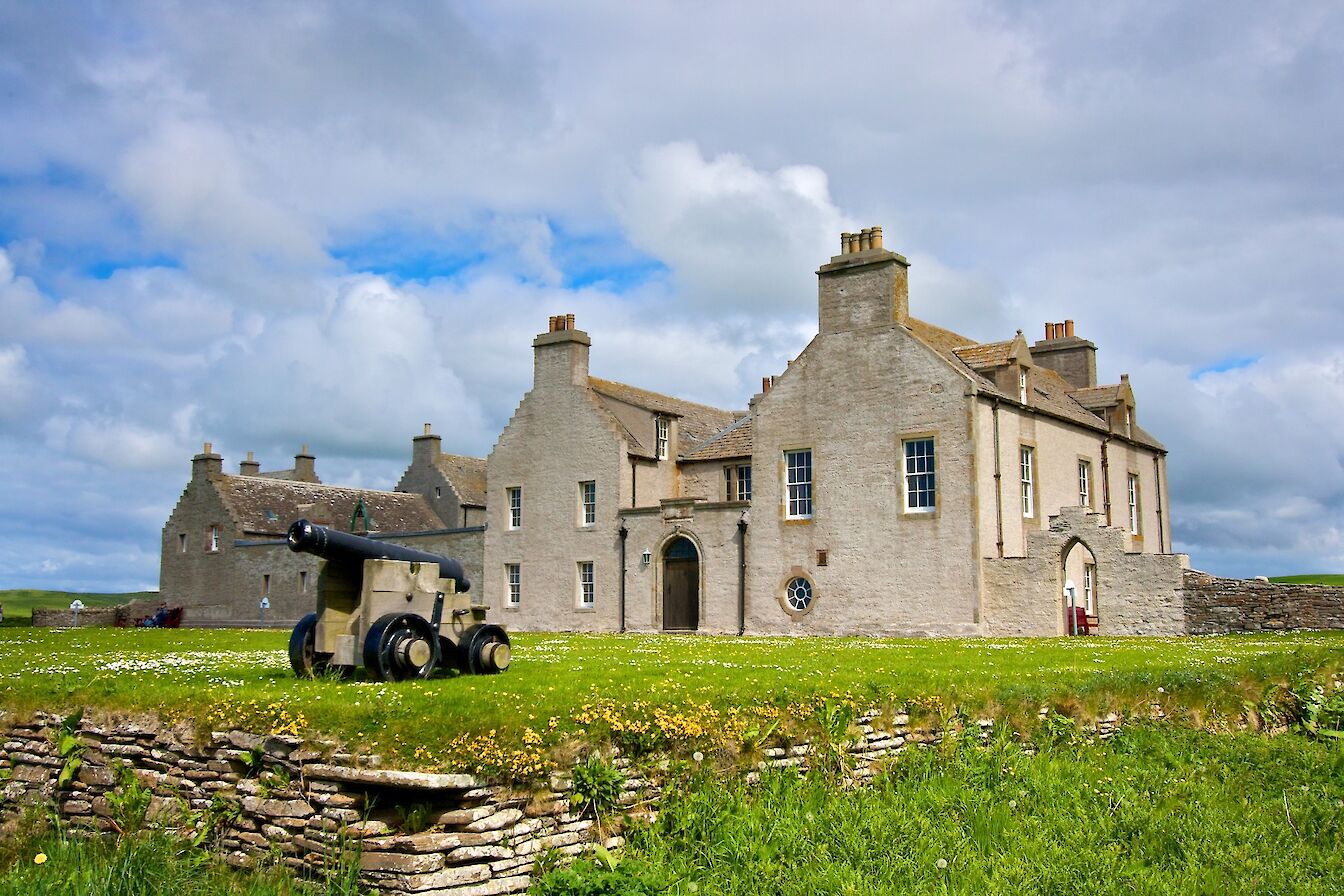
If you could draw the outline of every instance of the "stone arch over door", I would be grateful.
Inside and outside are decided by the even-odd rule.
[[[699,629],[700,613],[701,555],[699,546],[685,533],[679,532],[667,539],[660,548],[659,556],[661,565],[660,590],[662,629],[666,631],[695,631]]]
[[[1060,594],[1062,634],[1074,634],[1070,614],[1070,585],[1073,589],[1073,606],[1081,609],[1089,624],[1089,629],[1094,629],[1100,614],[1099,571],[1096,554],[1083,538],[1075,536],[1066,542],[1060,553]]]

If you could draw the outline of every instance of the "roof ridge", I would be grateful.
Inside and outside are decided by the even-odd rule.
[[[738,412],[670,395],[612,380],[596,377],[588,376],[589,385],[597,391],[603,392],[603,386],[613,386],[628,390],[672,403],[686,405],[701,409],[736,417]],[[620,399],[620,395],[609,395],[609,397]]]
[[[689,456],[705,449],[724,438],[745,424],[751,422],[751,415],[749,413],[739,417],[727,426],[710,436],[686,454],[685,456]]]

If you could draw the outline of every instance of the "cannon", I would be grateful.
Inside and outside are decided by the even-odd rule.
[[[361,664],[372,678],[390,681],[428,677],[437,670],[453,667],[468,674],[496,674],[508,668],[511,658],[509,637],[502,627],[485,622],[487,607],[472,603],[467,594],[471,586],[460,562],[447,557],[339,531],[301,519],[291,525],[286,538],[290,550],[325,559],[318,576],[316,611],[303,617],[291,632],[289,655],[294,672],[301,677],[330,672],[348,676]]]

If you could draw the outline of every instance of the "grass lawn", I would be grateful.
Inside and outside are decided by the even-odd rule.
[[[844,704],[857,708],[904,706],[935,719],[951,709],[1028,721],[1046,703],[1079,717],[1143,709],[1152,701],[1203,723],[1240,719],[1244,699],[1259,700],[1268,684],[1311,674],[1327,678],[1344,670],[1344,632],[1181,638],[933,639],[916,640],[747,638],[692,636],[518,634],[513,667],[505,675],[394,683],[293,678],[285,653],[287,633],[274,630],[0,629],[0,707],[13,710],[96,708],[122,712],[152,712],[205,729],[237,726],[257,731],[336,739],[355,751],[380,752],[391,765],[532,777],[543,773],[581,742],[610,741],[635,750],[659,748],[734,756],[740,743],[804,734],[821,708]]]
[[[1271,582],[1280,583],[1303,584],[1316,584],[1338,586],[1344,586],[1344,574],[1305,574],[1296,575],[1269,577]]]
[[[5,624],[29,625],[33,608],[49,608],[58,609],[67,608],[74,599],[78,598],[88,607],[116,606],[141,598],[157,598],[157,592],[105,593],[87,593],[22,589],[0,590],[0,604],[3,608]]]
[[[702,773],[665,799],[655,828],[632,834],[630,845],[616,861],[582,860],[533,884],[533,894],[563,896],[586,893],[814,896],[818,894],[962,893],[999,894],[1340,893],[1344,864],[1344,747],[1291,735],[1212,734],[1168,725],[1138,724],[1101,745],[1062,741],[1032,754],[1006,737],[983,749],[961,744],[907,752],[892,760],[872,786],[845,791],[818,775],[772,774],[755,788]]]

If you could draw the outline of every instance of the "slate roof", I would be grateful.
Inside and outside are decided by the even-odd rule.
[[[433,512],[423,495],[350,488],[253,476],[222,475],[213,479],[217,491],[232,516],[246,535],[283,537],[294,520],[304,518],[347,531],[358,501],[362,499],[372,521],[371,530],[382,532],[421,531],[445,528],[444,522]]]
[[[738,419],[725,429],[715,434],[681,458],[687,462],[714,460],[750,456],[752,452],[752,418],[748,415]]]
[[[677,456],[683,455],[727,427],[744,413],[725,410],[684,400],[620,383],[589,376],[589,385],[600,399],[607,398],[644,410],[653,415],[675,416],[679,418],[679,439],[675,449]],[[632,451],[652,457],[652,446],[647,445],[625,426],[620,424],[619,415],[612,411],[612,415],[629,440]]]
[[[956,356],[969,366],[978,371],[983,369],[998,367],[1008,363],[1014,340],[1000,342],[977,344],[959,348],[953,350]]]
[[[436,465],[452,485],[462,503],[474,507],[486,507],[486,459],[448,454],[440,454],[436,460]]]
[[[1073,393],[1074,399],[1084,406],[1090,409],[1096,409],[1113,407],[1121,401],[1122,389],[1120,385],[1105,385],[1094,387],[1077,389]]]
[[[996,366],[994,359],[1003,358],[997,363],[1006,363],[1013,340],[991,343],[980,343],[945,329],[914,318],[908,318],[905,323],[914,335],[958,369],[971,376],[982,392],[1016,402],[1018,396],[1006,394],[980,372]],[[1036,366],[1032,379],[1033,385],[1032,406],[1052,415],[1102,433],[1109,432],[1108,423],[1092,408],[1108,406],[1104,404],[1092,404],[1104,390],[1119,390],[1119,385],[1077,390],[1053,370]],[[1130,440],[1161,450],[1165,447],[1149,433],[1134,425],[1131,429]],[[1079,395],[1089,403],[1079,401]]]

